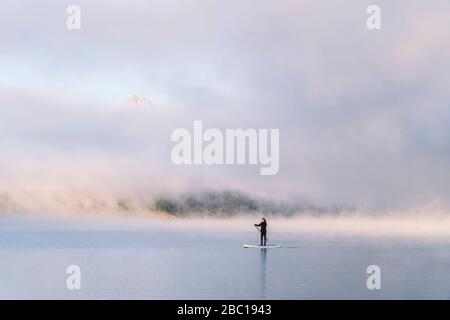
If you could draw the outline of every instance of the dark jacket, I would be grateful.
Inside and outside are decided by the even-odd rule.
[[[264,221],[259,224],[255,224],[255,226],[260,227],[261,233],[265,234],[267,231],[267,223],[268,222]]]

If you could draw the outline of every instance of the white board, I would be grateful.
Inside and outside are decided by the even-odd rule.
[[[245,248],[249,248],[264,249],[281,248],[281,246],[279,245],[268,245],[264,246],[254,245],[244,244],[243,247]]]

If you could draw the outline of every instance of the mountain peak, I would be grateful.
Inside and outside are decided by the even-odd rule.
[[[151,107],[153,106],[151,102],[145,97],[143,96],[134,95],[130,96],[126,102],[126,106],[133,107]]]

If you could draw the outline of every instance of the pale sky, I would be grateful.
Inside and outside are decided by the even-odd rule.
[[[95,189],[90,180],[109,186],[114,181],[114,192],[153,189],[183,189],[234,188],[257,194],[283,198],[300,197],[318,204],[345,204],[378,208],[391,208],[437,203],[448,209],[450,201],[450,0],[419,1],[303,0],[237,0],[91,1],[0,0],[0,177],[0,194],[43,184],[50,190],[65,184],[76,184]],[[174,167],[170,161],[170,133],[179,126],[191,129],[194,120],[202,120],[207,127],[230,128],[280,128],[280,173],[273,177],[260,177],[255,167]],[[66,7],[71,4],[79,5],[82,11],[82,30],[70,31],[66,28]],[[383,29],[370,32],[366,27],[366,7],[371,4],[380,5]],[[121,105],[133,94],[146,96],[155,106],[148,110],[129,109]]]

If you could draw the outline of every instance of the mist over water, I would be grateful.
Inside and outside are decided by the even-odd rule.
[[[306,234],[380,236],[435,238],[446,238],[450,236],[450,216],[445,204],[439,201],[419,205],[413,204],[387,209],[376,209],[368,207],[325,203],[318,204],[300,197],[275,194],[269,195],[263,192],[234,189],[224,189],[220,183],[214,185],[208,181],[198,184],[189,178],[172,180],[159,172],[153,172],[150,168],[144,176],[137,173],[144,167],[134,167],[133,162],[128,159],[112,162],[98,157],[95,162],[87,161],[88,157],[77,161],[73,169],[65,168],[62,161],[51,170],[37,161],[25,162],[8,172],[8,166],[3,166],[2,174],[4,178],[0,183],[0,216],[54,217],[76,219],[85,217],[91,219],[102,217],[119,221],[123,218],[140,221],[171,221],[168,225],[175,228],[179,225],[191,230],[246,231],[263,216],[269,220],[270,232]],[[93,164],[103,169],[92,168]],[[51,164],[57,164],[52,159]]]
[[[54,160],[43,164],[38,161],[25,161],[21,164],[11,163],[3,166],[1,172],[4,178],[0,182],[0,216],[18,216],[74,218],[87,217],[92,218],[105,217],[117,219],[130,218],[159,221],[170,220],[173,227],[179,224],[194,230],[200,227],[207,229],[223,228],[229,231],[238,230],[244,231],[263,216],[269,219],[270,231],[304,233],[377,235],[435,237],[448,237],[450,229],[450,216],[445,204],[439,201],[418,205],[414,204],[399,206],[388,209],[376,209],[368,207],[314,202],[300,197],[291,196],[280,191],[269,194],[257,190],[242,190],[230,188],[220,183],[214,186],[213,179],[197,183],[189,177],[172,179],[169,174],[165,176],[162,171],[156,172],[127,159],[119,161],[97,157],[95,162],[84,159],[72,159],[77,165],[67,166],[67,162]],[[15,170],[6,170],[15,166]],[[141,170],[146,173],[140,175]]]

